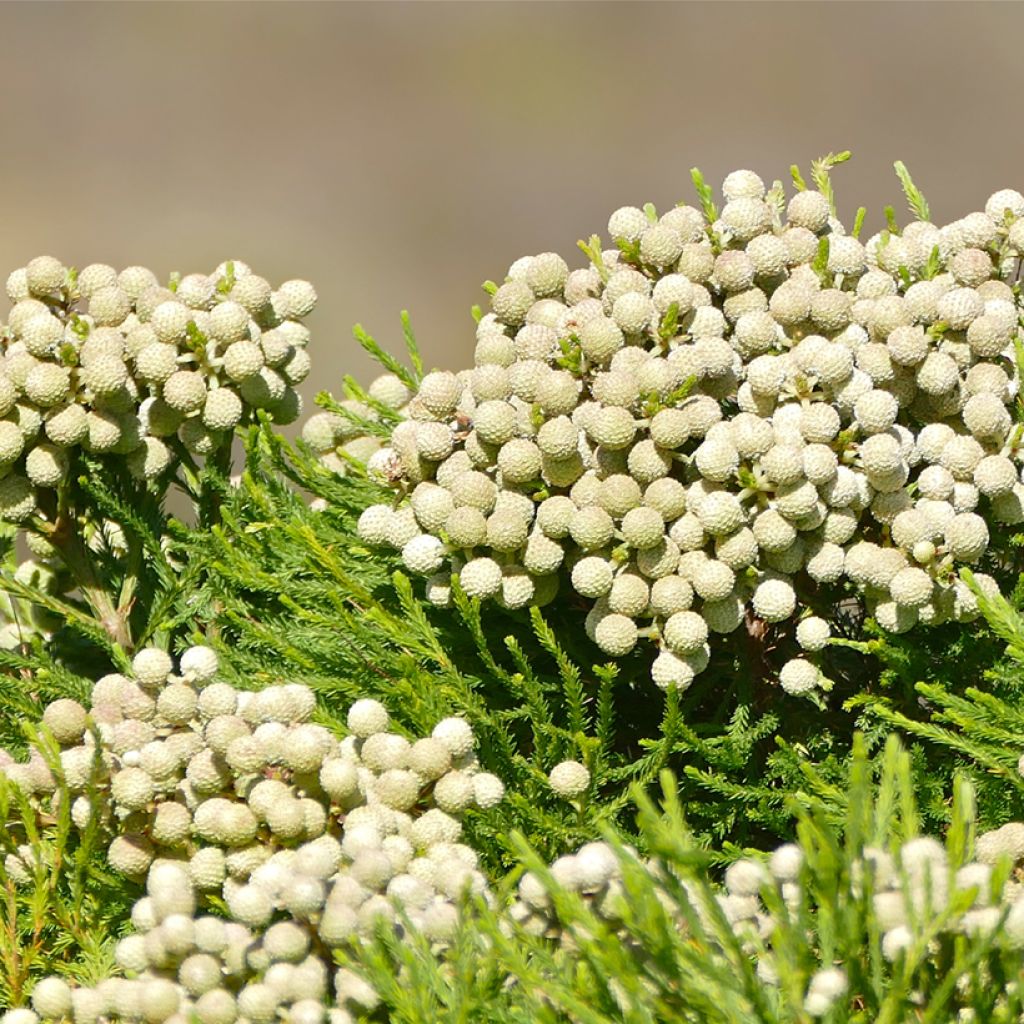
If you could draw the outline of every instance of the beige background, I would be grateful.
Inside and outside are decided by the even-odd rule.
[[[350,325],[359,320],[387,346],[399,344],[398,310],[409,308],[428,363],[459,368],[472,357],[471,303],[484,300],[478,284],[501,275],[516,256],[554,248],[569,257],[578,238],[604,229],[609,211],[624,203],[668,205],[691,194],[687,169],[698,164],[716,187],[727,170],[749,166],[769,180],[831,149],[852,148],[855,158],[835,176],[842,214],[864,202],[878,225],[883,204],[900,200],[890,163],[904,158],[941,221],[977,208],[996,187],[1024,187],[1022,117],[1024,7],[1019,4],[837,3],[590,4],[576,3],[172,4],[8,4],[0,7],[5,99],[0,106],[0,173],[3,186],[0,268],[4,273],[43,251],[80,266],[91,261],[146,264],[158,272],[208,270],[224,257],[244,258],[274,282],[297,275],[314,281],[322,299],[313,320],[315,372],[304,388],[308,398],[347,371],[366,377],[370,368],[351,340]]]

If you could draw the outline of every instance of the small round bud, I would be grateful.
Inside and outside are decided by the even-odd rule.
[[[805,693],[813,689],[818,683],[820,676],[818,669],[811,663],[803,659],[797,658],[786,662],[779,675],[780,684],[787,693],[794,695]]]
[[[584,765],[579,762],[570,760],[562,762],[554,767],[549,775],[549,783],[556,794],[568,800],[580,796],[589,788],[591,779],[590,773]]]
[[[198,645],[187,648],[182,654],[179,666],[182,676],[191,681],[202,683],[208,682],[216,676],[218,669],[218,657],[215,651],[209,647]]]
[[[451,717],[443,720],[436,725],[432,732],[432,737],[446,747],[453,757],[458,758],[466,756],[473,749],[476,741],[470,726],[463,718]]]
[[[800,621],[797,626],[796,633],[797,642],[801,648],[807,651],[817,651],[822,649],[826,646],[831,635],[831,629],[828,623],[823,619],[815,616],[811,616]]]
[[[386,732],[389,724],[389,715],[384,706],[377,701],[368,698],[356,701],[349,710],[347,720],[349,730],[357,737],[366,738],[376,734]]]
[[[164,651],[157,648],[144,648],[135,655],[132,662],[132,669],[141,686],[154,687],[164,683],[173,669],[173,663],[171,657]]]

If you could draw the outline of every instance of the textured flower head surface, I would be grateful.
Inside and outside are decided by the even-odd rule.
[[[395,547],[410,572],[428,577],[427,597],[436,604],[450,603],[452,574],[468,595],[512,608],[548,603],[566,585],[591,604],[586,633],[607,656],[622,657],[642,641],[657,645],[651,676],[662,687],[686,688],[707,664],[710,646],[737,629],[760,629],[758,619],[784,634],[792,655],[780,684],[790,693],[808,693],[829,685],[818,665],[831,636],[837,600],[856,596],[884,630],[971,619],[979,610],[959,571],[969,565],[983,591],[997,586],[982,569],[994,531],[1024,520],[1020,429],[1015,412],[1020,301],[1014,289],[1023,239],[1017,225],[1024,201],[1013,189],[996,192],[980,211],[943,228],[921,219],[862,240],[836,217],[829,187],[811,191],[800,181],[788,204],[781,183],[768,190],[758,175],[743,169],[726,176],[720,215],[700,178],[703,210],[681,204],[659,216],[652,207],[622,207],[609,218],[610,249],[596,236],[581,246],[591,262],[575,270],[553,252],[516,260],[491,296],[491,311],[479,318],[474,368],[427,373],[372,462],[373,476],[395,490],[395,502],[369,508],[358,523],[364,541]],[[306,433],[334,441],[327,421],[313,417]]]
[[[176,440],[194,455],[205,456],[229,443],[233,429],[261,408],[278,423],[289,423],[302,413],[297,387],[308,373],[308,329],[300,322],[315,306],[316,295],[308,281],[288,281],[275,290],[241,261],[225,262],[209,274],[174,275],[166,288],[143,266],[121,270],[95,263],[76,272],[49,256],[36,258],[9,276],[6,290],[12,305],[0,344],[0,519],[19,523],[49,511],[49,495],[68,478],[76,452],[126,455],[129,472],[146,481],[162,476],[176,463]]]

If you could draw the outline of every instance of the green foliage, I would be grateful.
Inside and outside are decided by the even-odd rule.
[[[833,215],[836,214],[835,198],[830,176],[831,171],[834,167],[846,162],[852,157],[851,151],[843,151],[837,154],[830,152],[825,156],[812,161],[811,168],[811,177],[816,187],[826,198]]]
[[[827,777],[842,769],[855,719],[841,710],[782,715],[779,692],[764,672],[762,644],[716,653],[712,666],[685,694],[662,693],[651,685],[643,652],[603,665],[583,630],[584,609],[558,600],[541,610],[510,612],[469,600],[456,588],[453,609],[431,609],[417,596],[419,587],[398,570],[398,562],[364,546],[354,531],[359,511],[390,496],[365,480],[336,478],[300,445],[294,448],[268,429],[252,429],[246,473],[221,510],[221,522],[207,534],[194,534],[189,563],[205,567],[194,601],[213,615],[215,641],[239,686],[260,686],[285,679],[305,683],[321,695],[323,720],[341,727],[340,709],[359,696],[373,696],[389,706],[399,727],[420,733],[445,714],[462,714],[482,739],[482,761],[511,788],[504,821],[548,854],[590,837],[601,823],[612,822],[636,839],[625,816],[628,784],[650,785],[666,766],[677,771],[692,825],[703,835],[747,844],[786,830],[785,796],[802,783],[802,760],[811,757]],[[545,774],[567,757],[585,762],[595,779],[584,804],[574,808],[551,795]],[[861,685],[862,661],[837,648],[834,674],[851,693]],[[327,507],[314,512],[300,493],[321,498]],[[508,861],[497,835],[495,857]],[[772,634],[765,642],[770,647],[782,641]]]
[[[779,224],[786,206],[786,202],[785,189],[783,183],[779,180],[775,180],[772,185],[767,191],[765,197],[765,202],[768,203],[772,210],[775,223]]]
[[[713,191],[704,178],[702,172],[697,168],[692,168],[690,173],[692,182],[700,200],[706,222],[710,227],[718,218],[719,214],[713,199]]]
[[[862,206],[858,208],[851,233],[852,237],[859,238],[863,225],[866,214],[866,208]]]
[[[362,348],[388,371],[398,377],[407,387],[415,389],[422,374],[422,367],[409,322],[407,313],[403,313],[403,334],[413,362],[412,372],[403,364],[380,346],[378,342],[358,324],[353,328],[353,336]]]
[[[626,778],[653,779],[668,753],[668,740],[655,741],[645,757],[635,742],[623,738],[619,725],[631,697],[624,690],[634,682],[616,664],[592,665],[579,629],[567,630],[560,610],[507,613],[486,612],[458,591],[452,611],[426,610],[407,578],[357,539],[353,526],[360,510],[382,496],[368,481],[340,480],[322,469],[314,458],[267,431],[253,431],[248,468],[212,533],[196,537],[194,558],[207,560],[197,602],[215,611],[216,643],[224,652],[234,683],[259,686],[283,679],[305,683],[323,697],[322,719],[342,729],[342,709],[359,696],[373,696],[387,704],[400,728],[423,731],[448,713],[464,714],[480,737],[483,763],[506,781],[512,792],[505,816],[550,853],[592,835],[597,822],[615,817],[625,802],[597,800],[602,792]],[[546,771],[566,758],[584,759],[594,774],[593,797],[577,808],[556,800],[546,783]],[[315,512],[275,475],[278,467],[309,492],[327,500],[328,508]],[[657,732],[657,715],[646,715],[650,735]]]
[[[953,773],[960,772],[970,779],[977,792],[978,814],[982,827],[993,828],[1024,817],[1024,782],[1018,764],[1024,754],[1024,685],[1019,668],[1024,659],[1024,620],[1019,609],[1019,592],[1013,600],[973,590],[988,628],[977,628],[958,642],[928,650],[908,637],[893,638],[878,648],[890,671],[912,684],[918,703],[897,707],[888,696],[866,694],[849,702],[861,712],[861,724],[872,731],[896,729],[917,741],[914,750],[922,772],[922,792],[930,797],[924,809],[934,827],[948,821],[947,795]],[[965,570],[964,576],[973,587],[973,576]],[[973,683],[963,688],[963,678]]]
[[[609,271],[603,260],[601,238],[596,235],[592,235],[588,241],[581,240],[577,242],[578,247],[595,267],[602,281],[607,281],[609,276]]]
[[[390,708],[399,727],[417,733],[451,712],[467,716],[482,739],[482,760],[511,787],[504,821],[549,855],[590,837],[607,822],[640,841],[628,818],[628,784],[651,785],[666,766],[678,773],[680,798],[695,832],[710,840],[749,845],[789,833],[788,800],[830,797],[839,808],[854,727],[861,723],[875,752],[898,723],[866,709],[885,706],[911,720],[924,717],[915,684],[956,663],[961,670],[980,672],[998,656],[998,645],[978,641],[978,626],[953,624],[903,637],[857,640],[862,624],[849,617],[823,661],[834,692],[823,707],[781,696],[764,659],[781,660],[792,643],[780,629],[715,653],[710,668],[683,694],[664,694],[650,685],[642,652],[611,663],[595,663],[596,650],[583,633],[584,609],[558,600],[541,610],[512,612],[470,601],[456,587],[453,609],[431,608],[418,597],[420,585],[399,572],[399,562],[363,545],[354,530],[361,509],[390,497],[364,478],[337,478],[301,445],[292,446],[265,427],[250,431],[246,472],[221,509],[221,521],[208,534],[194,533],[187,562],[200,572],[192,606],[210,613],[215,641],[238,685],[259,686],[283,680],[304,682],[321,695],[321,718],[342,729],[341,709],[358,696],[375,696]],[[594,775],[593,787],[579,808],[552,797],[545,773],[566,757],[582,760]],[[921,768],[926,819],[933,828],[945,823],[950,770],[914,749]],[[475,824],[494,863],[510,863],[505,838]],[[844,591],[821,593],[820,601],[840,605]],[[302,495],[319,497],[326,507],[314,512]]]
[[[908,203],[909,208],[919,221],[929,222],[931,218],[929,206],[924,196],[915,185],[905,164],[901,161],[894,162],[894,168],[899,179]]]
[[[827,267],[829,255],[829,241],[828,236],[823,236],[819,241],[815,258],[812,264],[812,269],[824,283],[828,283]]]

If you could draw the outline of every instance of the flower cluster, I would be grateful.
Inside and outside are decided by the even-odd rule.
[[[219,265],[212,274],[197,273],[173,278],[167,288],[147,268],[135,266],[122,270],[96,263],[76,272],[46,255],[9,275],[6,292],[13,304],[3,336],[0,392],[0,518],[20,523],[38,511],[42,491],[56,489],[66,477],[75,451],[124,454],[131,473],[146,480],[160,476],[175,463],[177,442],[193,454],[210,455],[253,409],[265,409],[278,422],[292,422],[302,411],[296,387],[309,373],[308,330],[301,322],[313,309],[317,297],[310,283],[293,279],[275,289],[240,260]]]
[[[704,211],[682,204],[658,216],[652,207],[618,209],[607,226],[616,247],[602,252],[598,238],[583,246],[591,265],[573,270],[554,252],[516,260],[478,325],[474,369],[426,374],[387,447],[372,457],[370,468],[397,491],[396,502],[368,507],[358,525],[363,540],[396,548],[410,571],[428,576],[427,597],[440,605],[449,601],[452,572],[468,595],[514,608],[549,601],[564,580],[591,605],[586,631],[607,656],[625,656],[643,638],[657,642],[651,675],[661,688],[685,688],[707,666],[712,635],[785,623],[803,652],[783,665],[778,682],[789,693],[805,693],[824,683],[815,655],[829,642],[837,593],[855,592],[881,627],[892,632],[977,615],[977,603],[957,572],[985,557],[994,524],[1024,521],[1020,428],[1014,408],[1020,302],[1013,287],[1024,248],[1024,196],[1010,189],[994,193],[981,210],[941,228],[923,219],[861,240],[837,219],[826,192],[802,188],[786,203],[781,184],[768,191],[756,173],[738,170],[725,178],[720,216],[706,193]],[[996,588],[990,576],[975,574],[982,588]]]
[[[943,844],[928,836],[907,840],[891,852],[866,845],[853,864],[848,890],[839,894],[851,907],[867,896],[881,935],[882,955],[895,963],[914,943],[943,934],[988,935],[1017,949],[1024,948],[1024,886],[1014,879],[1002,884],[1000,867],[1024,863],[1024,823],[1012,823],[977,838],[973,860],[954,870]],[[717,915],[721,914],[748,954],[756,959],[758,977],[770,986],[779,982],[770,939],[783,920],[803,931],[812,919],[816,900],[805,870],[805,855],[798,845],[787,842],[762,859],[746,858],[735,861],[726,869],[723,890],[707,889],[690,878],[681,880],[682,892],[708,935],[715,935]],[[635,942],[628,929],[630,898],[621,858],[607,842],[592,842],[550,864],[550,876],[555,885],[581,897],[594,915],[610,926],[628,948]],[[573,946],[573,937],[561,925],[549,882],[530,871],[519,880],[518,897],[509,910],[510,919],[526,932]],[[812,1017],[824,1016],[847,991],[846,971],[829,963],[810,977],[804,1008]],[[675,914],[678,926],[685,932],[690,926],[676,884],[662,885],[663,869],[653,862],[647,866],[664,908]],[[764,896],[774,890],[775,897],[766,903]]]
[[[0,754],[0,783],[18,786],[45,816],[65,787],[76,827],[100,820],[112,837],[107,858],[115,871],[146,881],[146,894],[132,908],[133,931],[118,943],[115,957],[122,976],[74,989],[58,977],[45,979],[33,989],[32,1010],[11,1011],[4,1024],[42,1020],[137,1019],[214,1024],[238,1019],[348,1024],[347,1004],[371,1007],[377,997],[354,974],[336,967],[329,951],[373,932],[382,920],[403,928],[403,915],[434,943],[444,944],[457,926],[457,901],[468,891],[487,891],[474,850],[460,841],[463,814],[471,808],[493,808],[504,798],[501,780],[478,769],[473,731],[460,717],[442,720],[429,736],[412,741],[390,730],[384,705],[368,698],[355,702],[348,711],[349,736],[341,740],[310,720],[317,704],[311,690],[296,683],[245,693],[217,679],[217,656],[201,645],[184,651],[176,674],[169,654],[151,647],[135,655],[133,677],[106,675],[93,687],[91,712],[69,698],[55,701],[44,712],[43,723],[60,750],[55,759],[36,746],[24,764]],[[34,849],[27,842],[5,860],[7,877],[32,884]],[[222,902],[227,918],[208,912]]]

